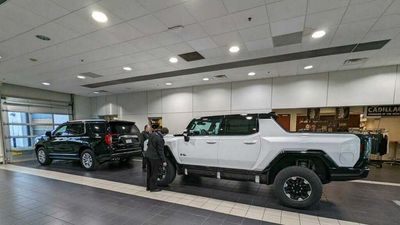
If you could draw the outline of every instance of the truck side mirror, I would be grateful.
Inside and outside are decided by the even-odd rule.
[[[45,136],[49,137],[50,139],[52,135],[51,131],[46,131],[45,134]]]
[[[186,141],[187,143],[190,139],[189,134],[188,136],[188,131],[185,130],[183,133],[185,143]]]

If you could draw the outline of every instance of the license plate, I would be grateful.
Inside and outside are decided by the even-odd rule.
[[[132,143],[132,140],[130,139],[126,139],[126,143],[129,143],[127,144]]]

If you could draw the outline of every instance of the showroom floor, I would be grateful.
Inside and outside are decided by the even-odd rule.
[[[400,196],[397,197],[400,190],[400,184],[382,183],[378,184],[373,182],[364,183],[354,182],[336,182],[325,185],[323,199],[319,205],[309,210],[295,210],[280,206],[272,194],[271,187],[248,182],[238,182],[208,178],[186,177],[177,176],[176,181],[167,189],[173,193],[180,193],[209,198],[218,201],[222,200],[228,202],[266,208],[282,212],[280,220],[266,220],[271,222],[282,223],[300,224],[301,218],[297,221],[285,220],[285,215],[292,220],[290,212],[294,212],[298,215],[306,214],[316,216],[320,218],[330,218],[368,224],[396,224],[400,219],[400,206],[396,205],[392,200],[400,200]],[[132,165],[120,165],[116,163],[102,165],[97,171],[87,172],[82,169],[78,163],[72,162],[55,161],[50,167],[41,167],[34,160],[17,164],[18,168],[41,169],[36,171],[46,173],[53,171],[100,179],[104,181],[112,181],[120,183],[143,186],[145,181],[145,173],[141,170],[141,161],[134,161]],[[394,181],[391,177],[400,171],[400,167],[385,165],[383,169],[372,168],[370,179],[375,179],[380,182]],[[43,178],[32,177],[28,175],[2,171],[1,179],[23,180],[27,176],[29,181],[35,183]],[[251,220],[234,217],[238,220],[230,223],[259,224],[260,220]],[[47,181],[48,186],[58,185],[77,186],[61,181]],[[318,224],[339,224],[338,220],[328,220],[320,219]],[[178,206],[187,210],[201,210],[185,206]],[[200,224],[205,224],[207,217],[203,215]],[[214,212],[216,218],[227,215]],[[154,202],[153,205],[164,205],[165,202]],[[79,185],[75,188],[84,191],[89,187],[79,188]],[[221,224],[225,220],[217,220],[215,224]],[[109,192],[110,196],[120,194]],[[126,210],[124,205],[120,207],[122,211]],[[183,221],[174,224],[188,224]],[[141,199],[136,196],[131,199]],[[382,173],[388,169],[389,173]],[[85,193],[76,193],[80,196]],[[77,202],[78,205],[83,203]],[[17,171],[22,169],[14,169]]]

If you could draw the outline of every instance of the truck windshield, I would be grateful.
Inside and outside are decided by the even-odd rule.
[[[127,134],[136,134],[140,133],[139,129],[137,127],[134,123],[123,123],[120,122],[116,123],[110,123],[110,129],[112,134],[124,135]]]

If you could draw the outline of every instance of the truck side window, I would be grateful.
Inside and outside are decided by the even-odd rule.
[[[234,115],[226,116],[225,119],[225,135],[246,135],[253,134],[258,132],[257,119],[255,115],[247,114],[249,115]]]
[[[83,123],[70,123],[72,124],[68,124],[66,130],[63,134],[63,136],[69,136],[80,135],[84,133],[84,128]]]
[[[199,136],[214,135],[218,135],[219,133],[222,120],[222,117],[211,117],[209,118],[203,118],[192,121],[191,126],[190,124],[189,130],[193,136]]]

